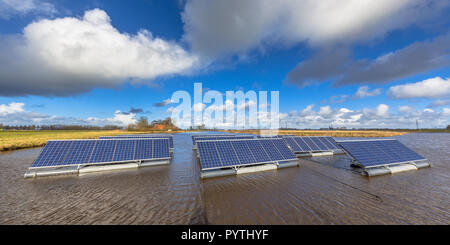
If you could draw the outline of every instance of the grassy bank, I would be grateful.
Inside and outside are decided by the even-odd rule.
[[[43,146],[47,143],[48,140],[67,139],[90,139],[97,138],[100,136],[107,136],[119,134],[125,132],[120,130],[102,131],[97,131],[59,130],[54,131],[0,131],[0,151],[4,151]]]
[[[285,134],[301,136],[320,136],[343,137],[388,137],[397,136],[409,133],[405,131],[391,131],[369,130],[279,130],[277,134]],[[241,133],[260,134],[260,130],[231,130],[226,132],[237,133]]]
[[[90,131],[74,130],[57,130],[53,131],[0,131],[0,151],[4,151],[13,150],[36,147],[44,146],[48,140],[75,139],[94,139],[100,136],[113,136],[119,134],[148,133],[163,133],[160,131],[136,132],[131,132],[120,130],[102,130],[96,131],[88,130]]]

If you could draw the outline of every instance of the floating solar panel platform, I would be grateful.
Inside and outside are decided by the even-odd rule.
[[[134,135],[126,135],[108,136],[101,136],[98,138],[103,139],[125,139],[148,138],[167,138],[169,139],[169,143],[170,151],[173,151],[174,147],[174,144],[173,135],[163,134],[136,134]]]
[[[25,174],[25,178],[34,177],[63,174],[75,174],[115,169],[130,168],[155,165],[168,164],[170,160],[169,143],[169,139],[150,138],[134,139],[110,139],[88,140],[61,140],[49,141],[33,164]]]
[[[427,159],[407,147],[395,139],[374,139],[372,140],[351,140],[339,141],[337,142],[352,159],[352,162],[354,166],[362,167],[364,169],[363,174],[369,176],[373,176],[401,172],[409,170],[418,169],[431,166]]]
[[[344,153],[341,148],[337,145],[335,141],[332,137],[324,136],[311,136],[309,137],[305,136],[299,137],[301,136],[283,136],[281,137],[291,150],[298,156],[320,156],[338,154],[342,154]]]
[[[197,141],[210,140],[238,140],[249,139],[253,139],[255,138],[254,135],[225,135],[215,136],[217,135],[212,136],[208,135],[208,136],[192,137],[193,147],[193,149],[197,149],[197,145],[196,143]]]
[[[219,176],[230,175],[253,172],[294,166],[298,166],[298,161],[295,155],[286,145],[282,139],[274,139],[232,139],[210,140],[197,140],[198,154],[202,171],[201,178],[206,178]]]

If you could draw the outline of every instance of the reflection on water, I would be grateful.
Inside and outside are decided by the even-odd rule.
[[[430,160],[433,164],[431,168],[372,178],[363,177],[349,166],[348,159],[342,155],[331,157],[320,157],[301,160],[300,167],[204,180],[199,179],[200,168],[192,150],[191,138],[188,134],[175,135],[175,151],[170,166],[149,167],[131,170],[91,174],[80,176],[63,176],[24,180],[23,175],[39,153],[39,149],[24,150],[0,154],[0,224],[450,224],[450,154],[450,138],[448,134],[412,134],[396,137],[402,142]]]

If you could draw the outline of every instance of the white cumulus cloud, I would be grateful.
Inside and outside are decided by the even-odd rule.
[[[370,91],[368,86],[360,86],[355,94],[355,97],[358,98],[362,98],[374,96],[381,94],[381,89],[379,88],[375,89],[371,91]]]
[[[23,108],[25,104],[23,103],[13,102],[7,105],[5,104],[1,104],[0,107],[0,115],[4,115],[17,113],[25,111],[24,110],[24,108]]]
[[[135,82],[145,80],[150,80],[160,76],[167,76],[187,73],[196,66],[198,59],[189,53],[177,43],[154,37],[148,30],[142,30],[134,35],[120,32],[111,25],[111,19],[104,10],[94,9],[85,12],[81,18],[71,17],[38,20],[25,27],[22,35],[16,36],[0,36],[0,42],[3,50],[0,55],[0,95],[12,96],[29,94],[40,95],[69,95],[88,91],[96,87],[115,87],[127,80]]]
[[[434,78],[427,79],[420,82],[394,86],[390,87],[388,93],[392,98],[397,99],[422,98],[438,98],[443,97],[450,96],[450,78],[444,79],[440,77],[436,77]]]
[[[450,122],[450,108],[443,108],[441,112],[430,110],[417,110],[408,106],[402,106],[398,108],[398,113],[390,112],[387,104],[381,104],[374,108],[364,108],[360,110],[351,110],[347,108],[340,108],[332,109],[327,107],[322,107],[317,111],[312,106],[308,106],[300,112],[294,111],[288,114],[285,120],[288,124],[288,127],[303,128],[326,128],[330,126],[336,127],[359,128],[415,128],[417,119],[422,126],[432,128],[436,127],[441,128],[445,128]]]

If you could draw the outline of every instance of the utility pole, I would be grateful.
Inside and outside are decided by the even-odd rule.
[[[416,120],[416,126],[417,130],[419,130],[419,126],[417,118]]]

